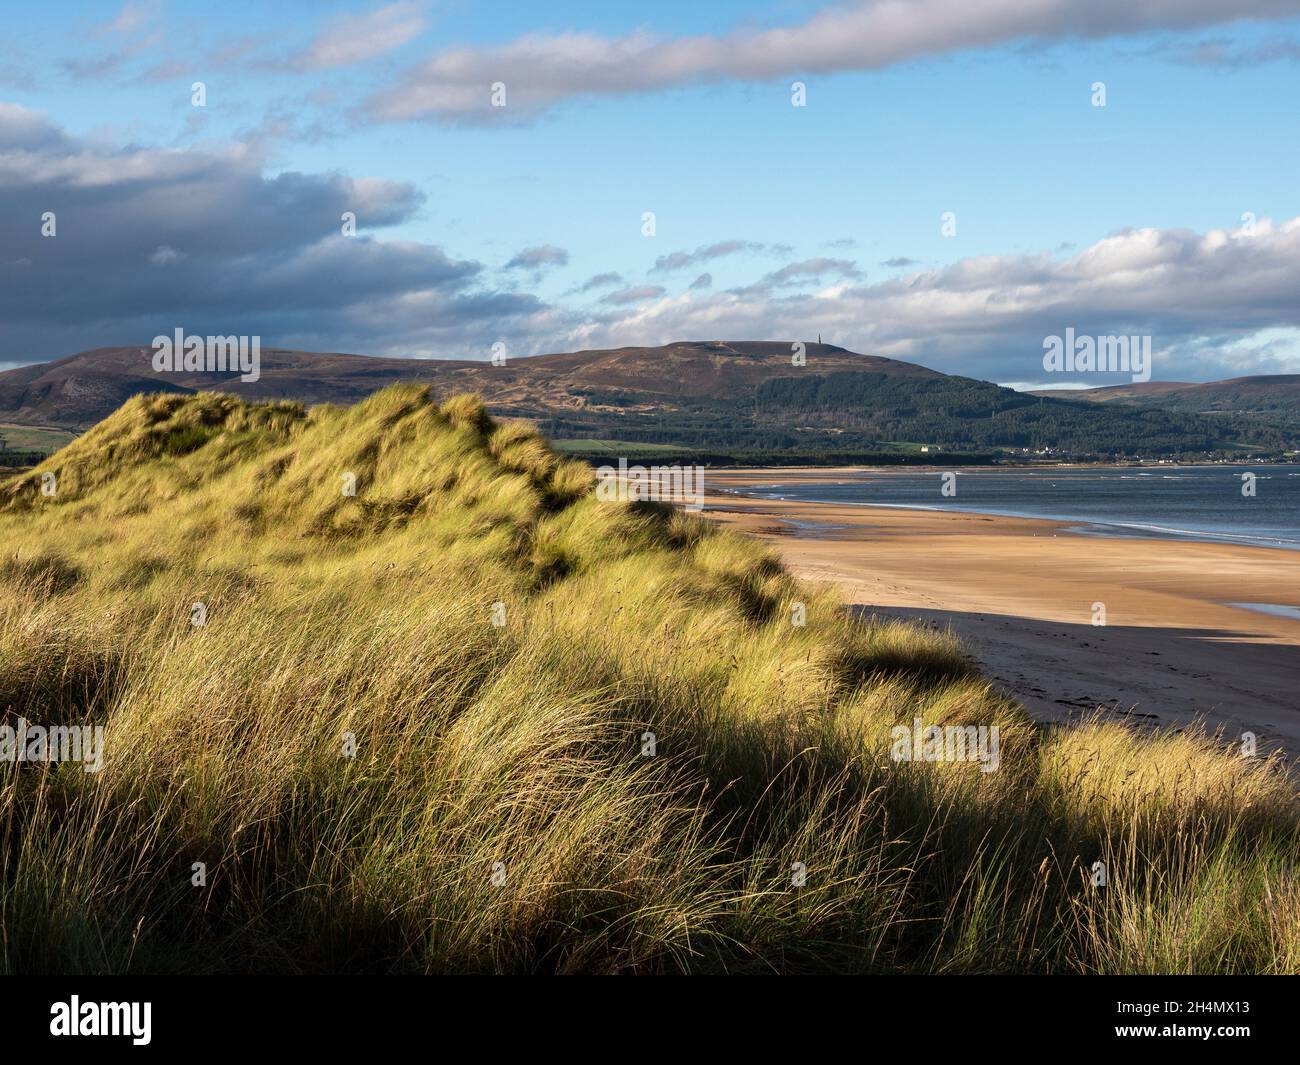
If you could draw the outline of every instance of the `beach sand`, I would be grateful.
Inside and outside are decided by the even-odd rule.
[[[778,470],[709,471],[706,516],[774,543],[791,569],[805,579],[837,583],[847,603],[867,613],[915,620],[957,632],[989,677],[1042,720],[1060,721],[1100,708],[1150,724],[1175,728],[1201,718],[1234,740],[1243,730],[1255,733],[1262,749],[1278,746],[1300,756],[1300,620],[1237,607],[1232,603],[1258,603],[1300,607],[1300,551],[1169,540],[1106,538],[1071,533],[1069,523],[936,511],[761,500],[718,493],[718,489],[767,481],[786,485],[842,478],[845,471]],[[1105,625],[1094,625],[1094,604],[1104,604]]]

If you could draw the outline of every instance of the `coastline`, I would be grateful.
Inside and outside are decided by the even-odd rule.
[[[1232,604],[1275,605],[1300,611],[1300,556],[1288,549],[1155,537],[1097,537],[1071,532],[1081,523],[918,508],[770,500],[716,491],[763,480],[815,482],[823,469],[711,470],[704,516],[772,543],[800,578],[838,584],[848,605],[869,614],[917,621],[957,632],[987,676],[1043,721],[1063,721],[1098,709],[1162,727],[1180,727],[1201,719],[1230,738],[1253,731],[1262,750],[1276,745],[1300,756],[1300,618]],[[1105,625],[1094,624],[1097,603],[1104,605]]]
[[[962,513],[1030,521],[1047,521],[1066,527],[1073,533],[1094,537],[1134,538],[1217,543],[1300,551],[1300,533],[1278,535],[1264,529],[1219,529],[1176,525],[1177,517],[1152,518],[1142,521],[1070,514],[1068,507],[1053,514],[1036,509],[972,506],[964,503],[922,502],[912,499],[888,502],[835,497],[834,491],[826,493],[830,498],[816,498],[815,489],[821,484],[832,490],[851,482],[845,478],[866,475],[886,479],[923,472],[913,468],[859,466],[831,468],[805,467],[714,467],[710,472],[714,490],[725,496],[739,495],[760,500],[786,501],[783,495],[759,493],[755,489],[788,490],[799,489],[800,502],[818,505]],[[930,473],[989,473],[989,468],[957,466],[945,471],[934,469]],[[1200,471],[1206,466],[1163,466],[1165,478],[1178,479],[1177,471],[1187,469]],[[1130,468],[1113,466],[1099,467],[1061,465],[1058,469],[1078,470]],[[1300,464],[1288,463],[1294,470],[1288,475],[1300,478]]]

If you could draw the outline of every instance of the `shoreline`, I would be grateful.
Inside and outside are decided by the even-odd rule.
[[[1234,739],[1244,731],[1256,733],[1261,751],[1275,745],[1300,756],[1300,557],[1290,549],[1178,538],[1089,536],[1068,531],[1081,522],[909,507],[780,501],[715,490],[754,481],[756,471],[716,470],[702,515],[773,544],[793,573],[806,580],[838,584],[847,605],[866,614],[908,619],[957,633],[988,678],[1017,699],[1040,721],[1065,721],[1097,709],[1154,725],[1181,727],[1200,719]],[[1235,604],[1294,609],[1295,616]],[[792,470],[768,470],[766,479],[787,479]]]
[[[776,488],[815,486],[819,484],[844,484],[843,476],[864,473],[885,476],[919,471],[887,467],[852,466],[829,469],[812,467],[766,468],[719,467],[709,470],[714,486],[710,491],[724,499],[741,497],[766,502],[797,502],[817,506],[920,511],[975,515],[1022,521],[1052,522],[1075,535],[1097,538],[1144,539],[1180,542],[1234,545],[1300,553],[1300,539],[1285,539],[1249,533],[1220,532],[1138,522],[1109,521],[1097,518],[1034,514],[1009,510],[987,510],[942,504],[869,502],[854,500],[809,499],[789,500],[758,496],[743,490],[769,481]],[[952,471],[985,471],[989,468],[955,466]],[[1169,470],[1205,467],[1196,463],[1180,467],[1164,467]],[[1062,467],[1057,468],[1092,469],[1096,466]]]
[[[1059,527],[1061,532],[1085,538],[1153,540],[1172,542],[1203,543],[1258,548],[1262,550],[1300,552],[1300,541],[1281,541],[1261,536],[1251,537],[1245,534],[1216,534],[1200,530],[1183,529],[1135,523],[1108,522],[1095,519],[1034,515],[1009,511],[962,509],[955,507],[906,503],[883,503],[805,499],[797,500],[770,499],[734,489],[726,489],[718,494],[718,499],[740,498],[763,502],[793,502],[818,507],[845,507],[937,513],[962,514],[1014,521],[1044,522]]]

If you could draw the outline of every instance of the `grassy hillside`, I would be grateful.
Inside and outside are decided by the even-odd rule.
[[[1278,455],[1300,442],[1294,427],[1243,417],[1157,409],[1032,395],[969,378],[933,374],[924,378],[859,371],[816,372],[811,368],[797,372],[772,366],[772,376],[750,388],[732,388],[724,394],[699,394],[687,400],[645,404],[634,390],[587,388],[585,406],[545,410],[519,408],[552,437],[573,440],[584,437],[622,441],[626,450],[636,452],[650,445],[671,445],[702,453],[763,452],[777,461],[782,453],[868,453],[884,455],[901,451],[903,442],[920,442],[966,453],[1020,455],[1040,449],[1075,458],[1175,457],[1188,459],[1235,456],[1242,448]]]
[[[1195,383],[1160,381],[1096,387],[1069,392],[1062,390],[1037,390],[1032,395],[1096,402],[1114,402],[1130,405],[1152,406],[1173,411],[1200,413],[1229,412],[1247,414],[1278,412],[1291,416],[1293,422],[1300,413],[1300,375],[1266,375],[1262,374],[1211,382]]]
[[[219,391],[252,402],[354,403],[393,383],[430,384],[440,396],[479,393],[494,415],[534,422],[550,439],[568,441],[569,453],[592,457],[608,453],[642,456],[659,446],[729,462],[864,462],[917,453],[920,443],[971,456],[1024,459],[1031,452],[1049,449],[1055,458],[1275,458],[1300,446],[1295,386],[1282,387],[1278,377],[1226,381],[1222,408],[1203,399],[1167,409],[1088,401],[1129,390],[1166,390],[1166,382],[1038,396],[822,343],[804,345],[805,365],[794,366],[790,341],[689,341],[648,348],[634,347],[510,358],[501,366],[486,361],[398,359],[266,349],[257,382],[243,382],[238,375],[199,371],[157,372],[149,348],[99,348],[50,363],[0,372],[0,418],[22,425],[89,427],[139,393]]]
[[[1045,733],[979,678],[951,638],[898,624],[863,624],[791,578],[761,545],[652,505],[596,502],[587,466],[558,457],[529,428],[492,422],[469,396],[434,405],[423,387],[390,388],[351,408],[247,405],[227,395],[138,397],[36,469],[0,486],[0,709],[6,720],[105,725],[105,767],[0,763],[0,969],[7,972],[238,971],[740,972],[751,971],[1300,971],[1300,890],[1296,791],[1279,767],[1192,735],[1138,735],[1111,723]],[[1000,727],[1001,767],[891,759],[891,726],[914,722]],[[1093,863],[1106,862],[1107,887],[1092,886]]]
[[[262,354],[258,381],[243,382],[238,374],[198,371],[154,371],[151,347],[96,348],[51,362],[0,372],[0,417],[16,423],[84,428],[99,422],[136,394],[164,392],[187,394],[203,391],[225,392],[253,402],[354,403],[393,383],[432,384],[443,396],[468,392],[482,395],[491,408],[514,415],[581,410],[608,418],[657,410],[672,411],[700,397],[724,398],[751,393],[758,384],[791,368],[792,345],[788,342],[714,341],[673,343],[653,348],[634,347],[508,358],[503,366],[486,361],[487,351],[467,352],[473,359],[407,359],[264,348]],[[805,344],[809,364],[822,371],[864,370],[919,380],[942,376],[919,365],[847,351],[834,345]],[[608,391],[617,395],[609,405],[600,397]]]
[[[1092,388],[1076,391],[1037,391],[1033,395],[1134,409],[1145,418],[1155,412],[1167,412],[1173,415],[1192,415],[1218,426],[1220,437],[1278,450],[1295,451],[1300,445],[1300,375],[1257,375],[1207,383],[1152,382]]]

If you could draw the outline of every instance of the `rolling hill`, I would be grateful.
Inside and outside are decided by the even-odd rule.
[[[1081,390],[1035,390],[1032,395],[1054,398],[1067,398],[1092,402],[1111,402],[1159,407],[1163,409],[1197,413],[1230,412],[1240,414],[1279,412],[1294,415],[1300,412],[1300,375],[1257,375],[1203,383],[1157,381],[1107,386]]]
[[[1294,450],[1300,433],[1300,375],[1256,375],[1202,383],[1158,381],[1107,386],[1083,390],[1037,390],[1032,395],[1052,399],[1064,399],[1116,408],[1194,416],[1216,423],[1220,437],[1261,443],[1269,441],[1285,450]]]
[[[676,401],[727,397],[756,386],[791,366],[788,342],[679,342],[659,347],[629,347],[508,359],[502,367],[484,361],[398,359],[349,354],[263,349],[260,381],[245,384],[232,374],[197,372],[160,373],[153,369],[149,347],[111,347],[92,349],[63,359],[0,373],[0,419],[15,423],[49,425],[83,429],[101,420],[133,395],[149,392],[192,394],[201,391],[225,392],[253,401],[287,399],[308,403],[353,403],[390,384],[405,381],[433,384],[449,391],[477,391],[495,408],[536,414],[565,409],[601,408],[600,396],[614,391],[628,396],[613,405],[617,410],[670,406]],[[851,352],[831,345],[807,344],[808,362],[820,372],[863,370],[912,379],[932,379],[944,376],[918,365]]]
[[[245,400],[351,404],[397,381],[430,384],[440,396],[472,391],[482,396],[492,414],[529,420],[572,453],[585,454],[581,441],[593,441],[592,452],[609,453],[609,441],[646,452],[667,447],[715,459],[796,458],[814,461],[865,461],[870,458],[919,460],[922,448],[971,456],[1046,454],[1056,457],[1277,457],[1298,447],[1300,400],[1275,377],[1221,383],[1213,401],[1205,386],[1162,383],[1079,392],[1031,394],[827,344],[806,343],[806,365],[793,365],[789,341],[691,341],[655,347],[628,347],[512,358],[501,366],[470,360],[416,360],[268,349],[262,352],[260,380],[246,384],[235,374],[154,371],[148,347],[97,348],[61,360],[0,373],[0,422],[84,430],[139,393],[224,392]],[[1158,404],[1133,397],[1164,396]]]

